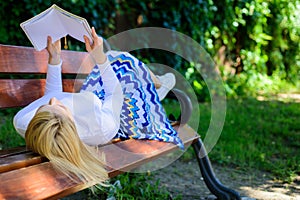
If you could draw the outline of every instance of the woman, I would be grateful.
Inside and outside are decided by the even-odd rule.
[[[92,27],[93,44],[85,37],[86,49],[94,60],[96,64],[84,83],[79,93],[70,93],[62,92],[61,75],[61,68],[62,62],[60,57],[61,47],[60,40],[52,44],[51,37],[47,38],[47,50],[49,54],[48,67],[45,92],[44,96],[30,104],[17,113],[14,119],[14,125],[17,131],[24,137],[28,148],[46,157],[60,170],[72,178],[76,177],[85,182],[101,183],[109,177],[104,167],[104,160],[89,146],[95,146],[107,143],[114,138],[152,139],[174,143],[182,147],[181,141],[167,119],[159,100],[167,93],[163,90],[161,97],[158,96],[153,80],[165,90],[160,84],[159,80],[150,72],[144,64],[128,53],[111,51],[104,54],[103,49],[103,42]]]

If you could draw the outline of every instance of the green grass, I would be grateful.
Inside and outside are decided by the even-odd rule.
[[[300,171],[300,115],[300,103],[291,102],[291,101],[284,102],[275,100],[259,101],[253,98],[240,98],[227,100],[227,106],[225,123],[220,137],[217,143],[209,154],[210,159],[214,162],[226,166],[231,166],[246,170],[253,168],[270,172],[274,178],[286,182],[292,182]],[[198,132],[204,140],[211,119],[211,108],[209,103],[200,103],[199,107],[200,113],[200,122]],[[178,109],[174,110],[175,106],[168,102],[165,106],[167,113],[175,112],[178,116]],[[192,151],[188,151],[184,156],[186,158],[193,157]]]
[[[245,169],[254,168],[271,172],[277,179],[290,182],[295,178],[295,175],[300,173],[300,156],[299,152],[300,148],[300,125],[299,121],[300,117],[300,103],[287,103],[276,101],[259,101],[255,99],[239,99],[237,100],[231,100],[227,101],[227,112],[224,127],[221,135],[217,143],[209,155],[212,160],[221,164],[230,165]],[[204,139],[210,118],[210,104],[200,104],[201,120],[202,124],[200,124],[199,133],[203,133],[202,136]]]
[[[24,139],[16,132],[13,126],[13,118],[18,109],[8,109],[4,110],[0,110],[0,150],[9,148],[14,147],[21,146],[25,145]]]
[[[166,188],[160,186],[159,180],[154,180],[153,176],[145,174],[125,173],[110,180],[111,186],[107,187],[94,187],[93,190],[87,189],[75,194],[71,195],[67,197],[63,198],[63,200],[69,200],[80,197],[80,199],[107,199],[130,200],[154,200],[169,199],[172,195],[168,192]],[[176,196],[171,198],[175,200],[180,200],[182,196]]]

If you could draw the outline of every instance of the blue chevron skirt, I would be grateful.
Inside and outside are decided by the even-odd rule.
[[[173,128],[167,119],[165,111],[160,102],[153,82],[152,81],[150,74],[146,65],[130,54],[125,52],[110,51],[106,53],[116,75],[120,82],[123,92],[124,102],[122,107],[120,129],[114,138],[127,139],[131,138],[138,139],[145,139],[162,141],[167,142],[171,142],[177,145],[182,149],[184,148],[183,144],[177,133]],[[90,90],[102,100],[105,98],[105,92],[103,88],[103,83],[101,79],[99,68],[95,66],[92,71],[86,79],[81,89],[82,90]],[[96,80],[99,84],[95,86],[89,87]]]

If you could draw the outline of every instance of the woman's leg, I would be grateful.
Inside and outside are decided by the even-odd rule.
[[[149,69],[150,74],[151,78],[154,83],[155,88],[157,89],[161,87],[161,84],[160,80],[155,76],[157,75],[154,75],[152,71]]]
[[[170,124],[164,109],[160,102],[160,98],[158,94],[158,90],[167,87],[171,89],[165,82],[164,76],[157,76],[153,74],[146,65],[130,54],[129,53],[115,52],[110,52],[108,57],[113,68],[121,84],[123,91],[124,101],[121,114],[120,130],[116,136],[118,138],[126,139],[128,138],[157,140],[161,141],[172,142],[182,147],[184,147],[177,133]]]
[[[174,74],[172,73],[167,73],[161,76],[156,76],[149,68],[149,71],[150,75],[155,87],[160,100],[163,100],[170,90],[174,87],[176,83],[176,79]]]

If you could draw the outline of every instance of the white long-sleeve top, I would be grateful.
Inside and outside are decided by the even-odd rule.
[[[62,104],[69,108],[74,118],[76,128],[80,138],[83,142],[89,145],[98,145],[108,143],[116,134],[120,125],[120,114],[123,102],[123,95],[120,83],[117,78],[108,60],[108,58],[104,64],[97,64],[100,70],[100,73],[102,77],[103,85],[105,92],[105,98],[102,102],[96,95],[91,92],[86,91],[78,93],[68,93],[62,91],[62,85],[61,70],[62,62],[57,65],[48,65],[45,92],[44,96],[36,100],[18,112],[15,116],[13,121],[15,129],[21,136],[25,137],[25,132],[29,123],[35,114],[38,108],[43,105],[48,104],[51,98],[54,97],[63,103]]]

